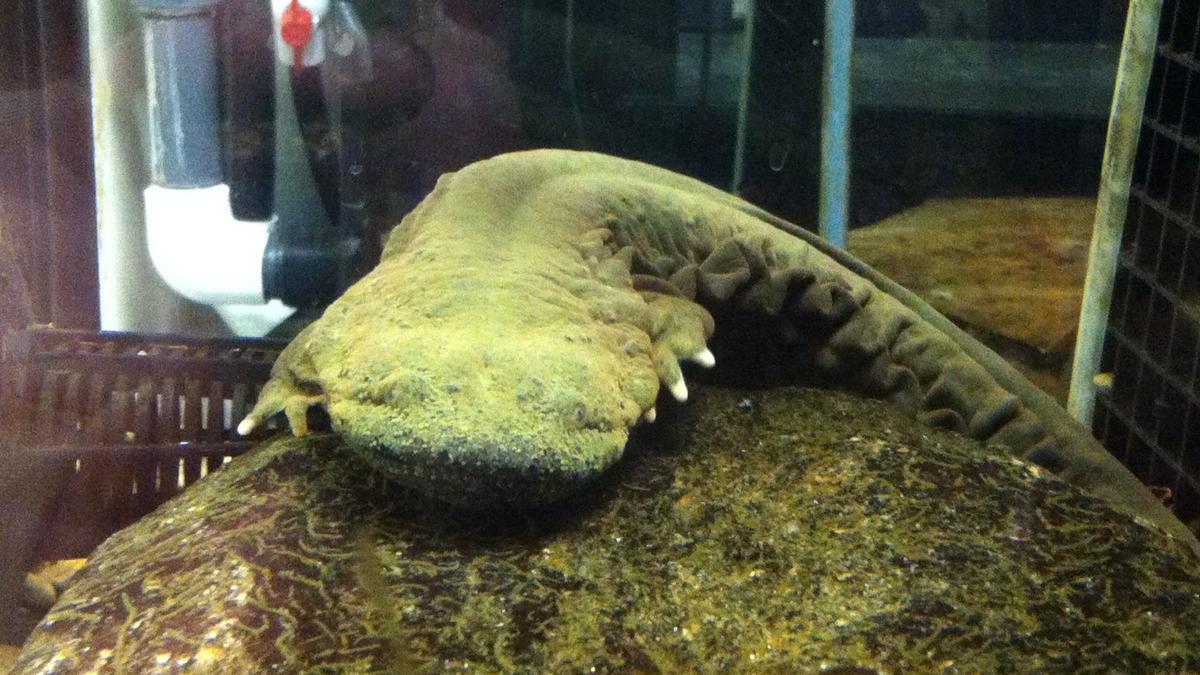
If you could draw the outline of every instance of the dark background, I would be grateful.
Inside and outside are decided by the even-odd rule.
[[[732,187],[737,101],[703,85],[686,99],[676,95],[679,73],[689,71],[706,83],[721,66],[720,41],[730,42],[745,26],[731,14],[731,0],[612,0],[575,2],[568,22],[566,0],[423,0],[403,3],[355,2],[374,43],[376,78],[348,95],[366,138],[363,177],[370,233],[383,234],[424,196],[441,173],[498,152],[531,147],[570,147],[601,151],[660,164],[730,189],[801,225],[813,227],[816,219],[823,3],[812,0],[759,0],[756,9],[743,181]],[[83,28],[76,4],[38,0],[3,0],[7,21],[0,25],[0,105],[0,215],[16,242],[37,320],[65,327],[97,326],[95,217],[90,110]],[[853,111],[851,204],[852,226],[866,225],[935,196],[1092,195],[1096,190],[1106,121],[1101,117],[970,114],[860,106]],[[968,21],[948,15],[963,3],[908,0],[863,0],[857,3],[858,38],[966,38],[996,42],[1119,43],[1126,3],[1106,0],[1081,11],[1077,5],[1049,0],[978,0]],[[679,56],[684,39],[703,47],[684,59]]]

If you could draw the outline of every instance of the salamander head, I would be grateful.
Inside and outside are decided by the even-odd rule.
[[[622,456],[629,430],[653,405],[659,382],[644,345],[621,347],[612,329],[572,335],[543,326],[526,329],[510,325],[491,332],[407,327],[334,340],[323,330],[307,331],[284,351],[255,409],[243,424],[244,432],[279,410],[286,412],[295,434],[307,433],[305,418],[309,405],[324,406],[335,429],[366,461],[396,481],[441,500],[465,507],[524,507],[554,501],[597,477]]]

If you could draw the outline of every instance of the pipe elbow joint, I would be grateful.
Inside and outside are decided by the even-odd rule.
[[[158,274],[171,289],[189,300],[208,305],[260,305],[266,302],[263,286],[263,260],[269,234],[274,221],[239,221],[234,218],[230,205],[228,184],[219,184],[212,187],[179,189],[152,185],[144,190],[147,241],[150,257]]]

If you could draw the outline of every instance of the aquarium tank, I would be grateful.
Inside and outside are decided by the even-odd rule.
[[[1088,4],[987,0],[13,0],[0,27],[0,594],[0,671],[17,673],[802,672],[1200,672],[1200,0],[1103,0]]]

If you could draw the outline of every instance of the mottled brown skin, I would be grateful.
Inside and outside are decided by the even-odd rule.
[[[621,457],[631,426],[652,417],[660,383],[686,399],[679,362],[690,357],[705,362],[715,314],[761,317],[811,376],[894,402],[925,421],[1009,448],[1127,510],[1159,524],[1200,550],[1185,528],[1083,430],[1031,400],[1007,372],[980,364],[977,348],[948,335],[939,314],[914,310],[852,270],[860,263],[782,228],[770,214],[701,182],[645,164],[592,153],[539,150],[498,156],[444,176],[433,193],[392,231],[379,265],[335,302],[284,351],[244,430],[283,410],[297,435],[307,433],[306,412],[312,404],[325,407],[336,430],[371,463],[396,480],[444,501],[475,507],[524,507],[553,501],[594,479]]]

